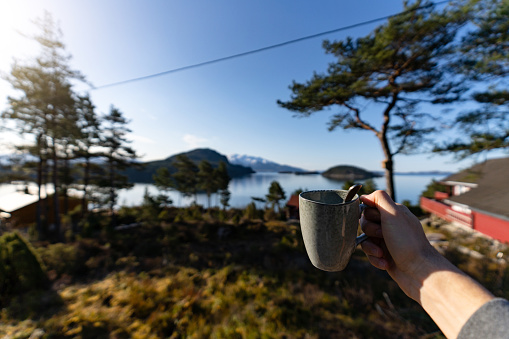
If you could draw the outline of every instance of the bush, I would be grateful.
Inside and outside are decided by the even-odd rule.
[[[12,295],[40,288],[46,288],[49,282],[46,274],[44,265],[31,245],[16,231],[11,233],[7,233],[0,237],[0,299],[11,297]]]
[[[250,220],[257,219],[258,217],[258,212],[256,206],[257,205],[253,202],[251,202],[251,203],[247,205],[244,214],[244,218]]]
[[[47,269],[52,270],[59,276],[66,274],[73,276],[79,273],[83,273],[86,268],[84,256],[77,247],[71,244],[55,243],[57,244],[51,244],[46,247],[41,247],[37,249],[38,252]]]
[[[434,193],[438,191],[439,192],[446,192],[448,187],[444,185],[433,179],[430,184],[427,185],[425,191],[422,192],[421,196],[424,197],[432,199],[434,198]]]

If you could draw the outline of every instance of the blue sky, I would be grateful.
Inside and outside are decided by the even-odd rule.
[[[276,162],[314,170],[323,170],[339,164],[349,164],[378,171],[383,157],[379,143],[372,133],[365,131],[327,131],[327,123],[333,111],[320,112],[308,118],[295,118],[292,113],[278,106],[276,100],[288,100],[290,96],[289,86],[293,80],[303,82],[310,78],[314,71],[323,72],[332,59],[325,55],[321,46],[323,39],[340,40],[348,36],[359,37],[368,34],[377,24],[361,27],[230,60],[149,79],[90,91],[91,97],[99,112],[107,113],[111,104],[118,107],[130,121],[132,145],[145,160],[156,160],[199,147],[208,147],[226,155],[237,153],[262,157]],[[214,1],[196,0],[165,1],[105,0],[71,1],[57,0],[17,0],[0,2],[0,72],[9,72],[13,58],[24,59],[37,54],[36,45],[16,32],[30,33],[36,31],[31,21],[48,10],[59,23],[68,51],[73,57],[70,63],[73,68],[82,72],[93,85],[99,86],[170,70],[268,46],[399,12],[402,8],[401,1],[360,0],[354,1],[253,1],[223,0]],[[446,170],[453,171],[471,165],[471,160],[457,162],[450,156],[396,156],[396,171]],[[3,79],[0,83],[0,110],[6,108],[6,95],[13,92]],[[379,110],[370,106],[368,116],[379,117]],[[14,139],[3,134],[0,143],[4,145]],[[81,92],[89,90],[87,86],[81,85],[75,89]]]

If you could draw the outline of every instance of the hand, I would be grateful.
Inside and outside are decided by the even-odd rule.
[[[380,269],[386,270],[407,294],[412,297],[406,282],[409,277],[415,278],[425,261],[438,254],[430,244],[425,235],[419,220],[405,206],[394,203],[385,191],[377,191],[369,195],[361,197],[361,201],[367,205],[361,220],[362,229],[370,238],[362,244],[362,249],[366,253],[371,264]]]
[[[413,299],[419,302],[448,338],[456,338],[462,327],[472,315],[483,305],[494,298],[492,294],[449,262],[432,247],[426,237],[419,221],[406,207],[395,203],[384,191],[377,191],[369,195],[361,197],[362,202],[368,205],[361,220],[361,226],[363,230],[370,238],[362,243],[362,248],[374,266],[387,271],[405,293]]]

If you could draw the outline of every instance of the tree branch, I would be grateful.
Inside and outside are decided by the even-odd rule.
[[[345,102],[341,103],[341,104],[355,113],[355,120],[356,122],[360,127],[361,128],[371,131],[378,135],[379,131],[375,128],[364,121],[360,118],[360,110],[357,108],[353,107],[349,105]]]

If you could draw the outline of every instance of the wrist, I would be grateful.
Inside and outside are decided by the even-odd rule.
[[[421,293],[427,279],[431,277],[435,272],[444,271],[453,271],[461,273],[455,266],[446,259],[434,248],[430,244],[419,250],[420,254],[411,259],[411,263],[407,265],[403,270],[396,265],[387,271],[400,287],[408,296],[421,304]]]
[[[455,337],[472,314],[484,304],[494,298],[492,294],[474,280],[460,270],[440,254],[430,245],[418,260],[405,271],[395,269],[389,272],[394,279],[406,294],[420,304],[431,317],[447,337]]]

